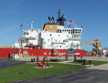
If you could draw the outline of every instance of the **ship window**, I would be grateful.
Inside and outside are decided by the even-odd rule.
[[[77,30],[75,30],[75,33],[77,33]]]
[[[60,36],[60,35],[61,34],[57,35]]]
[[[61,30],[58,31],[61,33]]]
[[[76,33],[78,33],[78,30],[76,30]]]
[[[78,30],[76,30],[76,33],[78,33]]]
[[[79,29],[77,33],[81,32],[80,31]]]
[[[71,31],[71,35],[73,33],[72,29]]]
[[[24,35],[29,35],[29,33],[28,32],[24,32]]]
[[[79,30],[79,34],[81,31],[82,30]]]
[[[30,37],[29,40],[35,40],[35,38],[34,37]]]
[[[73,28],[73,34],[75,32]]]
[[[49,35],[52,36],[52,34]]]
[[[74,39],[76,36],[77,35],[74,35]]]
[[[80,31],[81,33],[81,30]]]

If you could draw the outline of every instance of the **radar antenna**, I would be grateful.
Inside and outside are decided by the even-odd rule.
[[[64,27],[64,21],[66,21],[65,17],[64,19],[64,14],[60,12],[62,11],[59,9],[58,12],[58,17],[57,22],[59,25],[63,25]]]

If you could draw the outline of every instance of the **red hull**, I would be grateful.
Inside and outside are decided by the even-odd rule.
[[[63,56],[66,56],[67,54],[67,50],[65,49],[58,49],[54,50],[50,49],[43,49],[33,48],[35,49],[29,48],[25,49],[17,48],[0,48],[0,58],[7,58],[11,55],[17,53],[23,53],[21,54],[26,53],[31,56],[53,56],[51,57],[57,56],[61,56],[59,57]]]
[[[5,58],[9,57],[9,54],[11,54],[13,50],[12,48],[0,48],[0,58]]]

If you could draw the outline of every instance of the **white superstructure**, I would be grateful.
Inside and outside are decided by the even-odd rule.
[[[44,23],[43,30],[41,31],[39,31],[35,29],[31,28],[27,30],[23,31],[23,34],[20,40],[20,41],[15,44],[15,47],[27,47],[31,46],[36,47],[48,49],[73,49],[80,48],[80,38],[82,30],[82,28],[72,27],[74,28],[69,27],[65,28],[64,25],[65,18],[62,16],[58,16],[58,17],[57,21],[54,21],[54,17],[52,18],[49,17],[49,22],[45,24]]]
[[[43,42],[42,46],[43,48],[54,49],[67,49],[74,48],[72,49],[80,48],[80,37],[82,29],[80,28],[66,28],[62,29],[59,29],[58,32],[51,32],[45,31],[41,32],[41,37],[43,41],[41,42]]]
[[[35,46],[39,45],[39,33],[36,29],[30,28],[31,29],[24,30],[22,35],[20,39],[15,43],[15,47],[22,48],[23,46],[23,48],[27,46]]]

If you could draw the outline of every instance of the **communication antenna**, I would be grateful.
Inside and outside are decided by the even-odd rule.
[[[24,29],[24,25],[22,24],[21,24],[20,23],[19,28],[21,31],[21,33]]]
[[[85,33],[89,30],[88,29],[86,24],[82,24],[79,26],[83,29],[83,33]]]
[[[32,30],[33,27],[34,29],[34,26],[33,26],[36,21],[37,20],[33,19],[30,26]]]
[[[59,9],[58,12],[58,18],[62,17],[61,16],[61,9]]]

